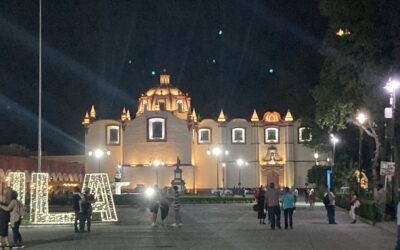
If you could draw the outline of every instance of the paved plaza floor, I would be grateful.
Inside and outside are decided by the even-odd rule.
[[[362,249],[370,249],[377,250],[394,249],[396,234],[365,223],[350,224],[351,220],[344,210],[337,209],[337,225],[327,225],[326,220],[326,211],[321,205],[311,210],[304,205],[298,207],[294,215],[294,230],[270,230],[269,225],[260,225],[256,218],[257,214],[252,210],[252,204],[211,204],[209,205],[182,205],[182,217],[185,225],[181,228],[163,227],[159,226],[154,228],[150,227],[150,213],[144,209],[123,207],[118,209],[121,222],[117,224],[94,224],[91,233],[74,234],[72,226],[26,226],[21,229],[27,249],[80,249],[84,250],[101,249],[203,249],[211,250],[216,249],[275,249],[279,250],[294,249],[303,250],[322,249],[347,249],[351,250]]]

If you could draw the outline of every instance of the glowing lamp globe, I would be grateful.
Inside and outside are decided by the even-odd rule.
[[[386,84],[386,86],[384,87],[388,92],[393,93],[400,87],[400,82],[396,80],[392,80],[390,79]]]
[[[219,156],[220,155],[222,151],[219,147],[214,147],[216,148],[213,148],[212,152],[215,156]]]
[[[236,161],[237,165],[242,166],[244,164],[244,160],[243,159],[239,159]]]
[[[145,193],[146,197],[150,198],[154,195],[155,191],[154,189],[150,187],[151,188],[147,188],[145,191]]]
[[[100,149],[96,149],[94,153],[95,157],[97,158],[101,158],[104,154],[104,152]]]
[[[356,118],[357,120],[360,124],[364,124],[367,119],[367,116],[363,113],[359,113]]]

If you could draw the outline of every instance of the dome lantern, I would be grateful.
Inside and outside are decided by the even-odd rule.
[[[169,85],[170,83],[170,76],[164,68],[163,73],[160,74],[160,85]]]

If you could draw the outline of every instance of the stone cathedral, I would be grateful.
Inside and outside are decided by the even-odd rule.
[[[131,111],[124,108],[119,119],[96,119],[96,111],[94,106],[86,113],[83,123],[85,130],[85,144],[86,148],[85,167],[87,173],[107,172],[112,182],[117,172],[122,181],[130,183],[128,188],[135,188],[139,183],[149,187],[157,184],[161,187],[170,186],[175,177],[177,161],[187,191],[196,193],[207,192],[216,187],[255,187],[273,182],[281,187],[290,187],[303,188],[307,180],[307,171],[315,164],[314,151],[303,144],[312,139],[311,133],[304,133],[308,129],[301,126],[299,121],[294,118],[289,110],[282,116],[277,112],[266,112],[260,117],[255,109],[248,119],[235,118],[228,120],[222,110],[217,118],[198,118],[195,108],[191,106],[191,99],[189,95],[172,85],[170,75],[165,72],[160,75],[159,85],[149,89],[141,94],[135,115],[131,115]],[[98,148],[108,153],[96,159],[92,154]]]

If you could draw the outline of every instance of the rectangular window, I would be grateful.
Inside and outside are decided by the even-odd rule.
[[[211,143],[211,129],[201,128],[200,130],[199,128],[198,135],[198,143],[200,144],[204,144]]]
[[[279,129],[277,128],[266,128],[265,131],[265,143],[278,143],[279,141]]]
[[[117,125],[110,125],[106,127],[106,135],[107,145],[119,145],[120,143],[120,127]]]
[[[150,118],[148,121],[148,140],[153,141],[162,141],[166,140],[165,121],[165,119],[163,118]]]
[[[301,127],[300,129],[299,127],[298,134],[298,139],[300,143],[309,142],[313,139],[312,138],[311,129],[306,127]]]
[[[243,128],[233,128],[232,131],[232,143],[245,143],[245,129]]]
[[[158,102],[159,110],[164,111],[166,110],[165,101],[163,100],[159,100]]]
[[[183,111],[183,104],[182,100],[178,100],[177,103],[177,109],[179,113],[182,113]]]

